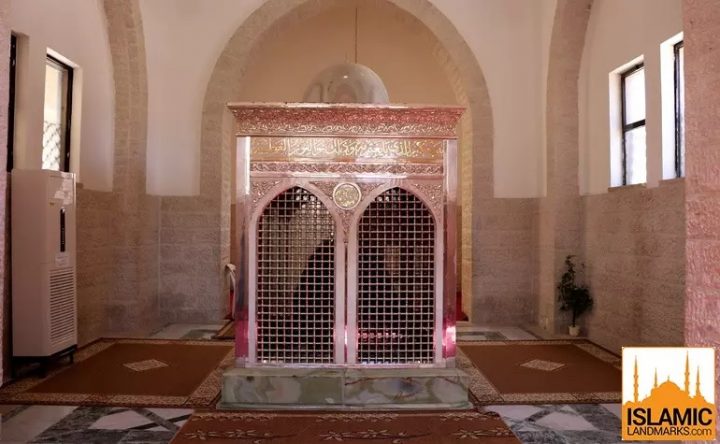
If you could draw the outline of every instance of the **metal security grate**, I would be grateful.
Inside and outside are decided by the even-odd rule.
[[[61,171],[62,159],[61,161],[62,151],[62,144],[63,140],[61,132],[62,128],[60,124],[52,123],[45,120],[44,125],[42,159],[42,169]]]
[[[301,187],[294,187],[278,195],[264,210],[258,223],[256,313],[257,329],[256,360],[261,363],[334,363],[335,285],[334,220],[325,206],[311,193]]]
[[[363,364],[387,364],[432,363],[434,358],[435,293],[434,264],[435,228],[431,212],[416,196],[400,188],[393,188],[380,195],[368,206],[359,222],[358,243],[357,327],[358,331],[357,362]]]

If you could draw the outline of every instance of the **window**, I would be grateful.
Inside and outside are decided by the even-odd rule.
[[[70,135],[72,100],[73,69],[53,56],[48,55],[46,61],[43,140],[42,163],[42,168],[61,171],[69,171],[70,163]]]
[[[685,136],[684,113],[684,49],[683,40],[673,45],[674,59],[674,90],[675,130],[675,173],[676,177],[680,177],[684,176],[685,162]]]
[[[645,73],[643,64],[638,64],[623,72],[620,77],[621,83],[622,146],[621,160],[622,164],[622,185],[627,185],[645,183],[647,174],[646,163],[646,146]]]

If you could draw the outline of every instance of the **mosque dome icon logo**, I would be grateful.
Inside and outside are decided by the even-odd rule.
[[[705,441],[714,440],[716,436],[717,409],[715,403],[715,350],[711,348],[651,347],[624,347],[623,351],[622,370],[623,377],[622,432],[622,440],[664,440]]]

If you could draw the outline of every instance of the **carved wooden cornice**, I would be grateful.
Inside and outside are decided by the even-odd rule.
[[[463,112],[463,108],[454,106],[330,104],[288,103],[232,103],[228,106],[236,118],[236,135],[241,136],[333,136],[370,137],[427,138],[455,139],[457,123]]]

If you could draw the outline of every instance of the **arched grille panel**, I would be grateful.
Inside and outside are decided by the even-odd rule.
[[[334,363],[335,283],[335,223],[328,210],[316,196],[301,187],[293,187],[276,196],[265,209],[259,219],[257,237],[257,277],[256,300],[257,342],[257,362],[294,363]]]
[[[358,233],[357,333],[357,362],[364,364],[432,363],[434,358],[435,294],[435,227],[432,214],[422,201],[411,193],[399,188],[393,188],[381,194],[368,206],[359,222]]]

